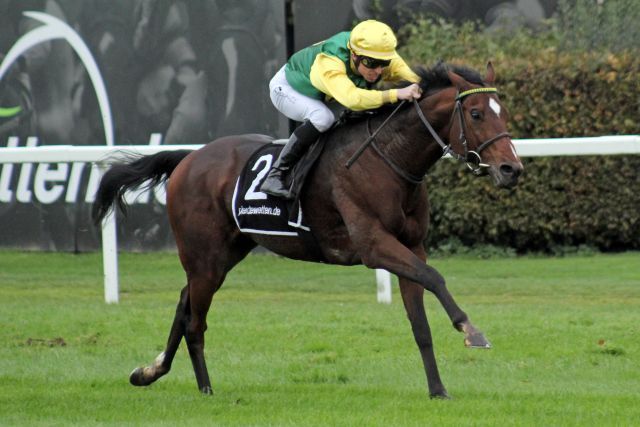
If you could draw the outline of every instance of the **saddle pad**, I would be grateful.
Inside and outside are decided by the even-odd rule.
[[[285,236],[298,236],[299,230],[310,231],[308,227],[303,224],[303,214],[298,200],[290,201],[269,195],[258,190],[283,147],[281,144],[267,144],[252,154],[237,180],[232,201],[233,215],[239,229],[243,232]]]

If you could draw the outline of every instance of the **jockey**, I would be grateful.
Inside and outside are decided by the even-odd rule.
[[[358,111],[377,108],[387,103],[416,99],[422,95],[418,84],[419,78],[396,52],[397,41],[392,29],[384,23],[368,19],[356,25],[351,32],[341,32],[326,40],[303,49],[294,54],[272,79],[269,85],[271,99],[275,107],[288,118],[302,123],[292,134],[259,190],[272,195],[289,199],[293,197],[290,190],[285,187],[283,174],[289,171],[321,134],[330,128],[336,118],[325,102],[333,99],[348,109]],[[390,82],[407,81],[413,83],[401,89],[378,90],[372,87],[380,81]]]

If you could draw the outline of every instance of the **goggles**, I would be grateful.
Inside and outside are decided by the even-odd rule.
[[[379,67],[384,67],[382,68],[389,66],[391,62],[391,60],[383,60],[369,57],[365,56],[359,56],[360,62],[363,65],[367,68],[371,69],[375,69]]]

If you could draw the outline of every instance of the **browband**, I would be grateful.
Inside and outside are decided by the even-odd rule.
[[[496,93],[498,92],[497,88],[491,87],[483,87],[481,88],[470,89],[459,93],[456,97],[456,101],[458,101],[467,96],[470,95],[478,93]]]

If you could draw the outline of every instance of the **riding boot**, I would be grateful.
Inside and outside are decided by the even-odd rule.
[[[284,182],[286,173],[290,172],[297,162],[307,150],[317,139],[321,133],[315,127],[310,121],[306,121],[296,129],[295,129],[261,186],[260,191],[279,197],[286,199],[292,199],[291,189],[286,187]]]

